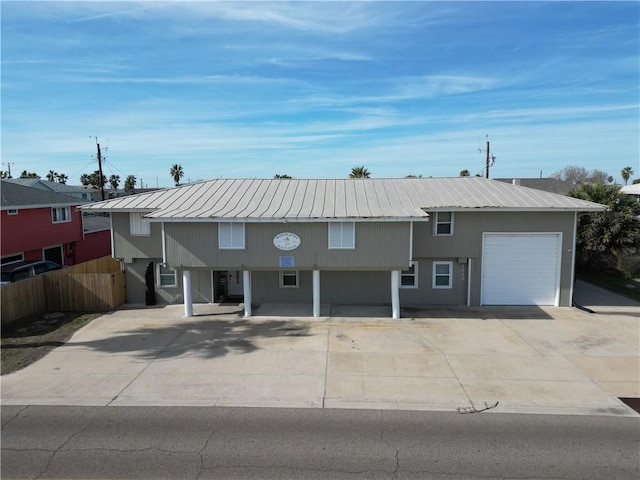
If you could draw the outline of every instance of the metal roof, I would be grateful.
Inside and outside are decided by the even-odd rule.
[[[229,221],[295,221],[356,219],[386,220],[427,219],[429,211],[445,210],[462,211],[471,209],[541,211],[598,211],[606,209],[603,205],[533,189],[476,177],[457,177],[453,178],[345,179],[219,179],[99,202],[83,207],[84,210],[148,212],[146,217],[163,221],[192,221],[218,219]]]
[[[2,180],[0,186],[1,206],[2,210],[20,208],[39,208],[50,207],[54,205],[61,206],[73,206],[82,204],[87,202],[86,200],[50,191],[46,191],[35,187],[25,186],[15,183]]]
[[[512,179],[506,178],[495,178],[494,180],[532,188],[548,192],[565,195],[577,186],[568,181],[554,178],[516,178]]]

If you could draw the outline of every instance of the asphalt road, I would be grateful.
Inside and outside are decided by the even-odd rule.
[[[484,479],[488,478],[567,479],[640,478],[640,417],[611,417],[523,415],[486,412],[471,414],[411,411],[173,407],[94,407],[2,406],[2,478],[38,478],[235,479]]]

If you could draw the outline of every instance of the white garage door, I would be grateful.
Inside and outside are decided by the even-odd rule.
[[[486,233],[483,237],[482,280],[482,305],[558,305],[559,297],[560,263],[561,253],[561,233],[545,234],[492,234]]]

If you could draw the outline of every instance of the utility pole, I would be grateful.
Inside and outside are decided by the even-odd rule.
[[[104,178],[102,170],[102,161],[100,145],[101,144],[97,143],[97,139],[96,137],[97,153],[97,157],[99,168],[99,179],[101,195],[101,200],[105,201],[104,184],[103,180]]]
[[[12,178],[11,171],[11,165],[14,165],[14,162],[6,162],[6,164],[8,168],[8,174],[7,178],[10,179]],[[5,164],[4,161],[3,164]]]
[[[486,163],[485,178],[489,179],[490,158],[490,143],[487,137],[486,146]]]
[[[486,137],[486,159],[485,174],[485,178],[489,179],[489,172],[490,168],[495,162],[495,156],[491,156],[490,151],[490,143],[488,139],[488,134]],[[478,149],[479,152],[482,152],[482,149]]]

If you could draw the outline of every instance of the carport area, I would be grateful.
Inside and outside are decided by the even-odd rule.
[[[473,307],[403,310],[401,320],[389,319],[388,307],[322,306],[322,316],[316,319],[295,305],[261,305],[252,318],[242,318],[242,306],[194,305],[194,317],[184,318],[182,305],[153,308],[123,308],[94,320],[48,356],[21,371],[2,377],[2,405],[174,405],[405,409],[453,411],[485,408],[498,402],[495,412],[621,415],[637,415],[617,397],[640,397],[640,305],[596,289],[583,295],[594,314],[575,308],[543,307]]]

